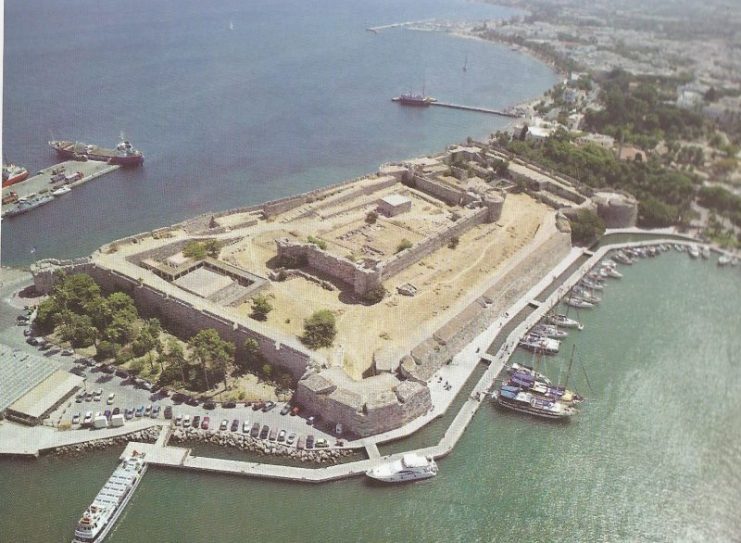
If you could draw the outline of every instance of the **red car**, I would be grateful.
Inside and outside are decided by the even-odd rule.
[[[209,426],[210,419],[209,416],[204,416],[201,425],[201,429],[206,430],[208,430]]]

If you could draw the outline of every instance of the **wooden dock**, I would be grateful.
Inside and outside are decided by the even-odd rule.
[[[519,118],[519,115],[506,111],[494,109],[475,106],[470,106],[459,104],[449,103],[436,101],[429,104],[432,106],[444,107],[448,108],[468,111],[484,113],[513,118]]]

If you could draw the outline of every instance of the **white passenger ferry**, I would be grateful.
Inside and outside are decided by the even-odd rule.
[[[378,466],[365,473],[369,477],[384,482],[394,483],[399,482],[404,482],[430,478],[436,476],[438,472],[438,468],[433,458],[411,453],[403,455],[401,459]]]
[[[89,507],[85,510],[76,527],[73,543],[98,543],[102,541],[110,530],[131,498],[134,492],[146,470],[143,453],[134,452],[131,456],[125,457],[122,462],[99,492]]]

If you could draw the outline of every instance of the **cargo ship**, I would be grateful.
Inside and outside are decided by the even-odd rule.
[[[125,166],[139,166],[143,164],[144,158],[141,152],[133,148],[129,141],[123,140],[113,149],[103,148],[99,146],[64,140],[54,140],[49,142],[50,147],[56,151],[59,156],[66,159],[79,160],[89,160],[102,161],[114,165]]]
[[[73,543],[98,543],[104,539],[109,532],[131,498],[147,468],[144,458],[144,454],[135,452],[130,456],[125,457],[120,465],[114,472],[95,498],[90,506],[85,510],[76,527]]]
[[[12,164],[6,164],[2,166],[2,187],[6,187],[24,181],[28,177],[29,173],[25,168]]]

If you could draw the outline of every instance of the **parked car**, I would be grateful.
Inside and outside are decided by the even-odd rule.
[[[172,401],[177,404],[185,402],[187,400],[187,396],[183,394],[179,393],[175,393],[172,397]]]
[[[252,403],[252,410],[255,411],[262,409],[263,405],[264,407],[264,402],[260,401],[259,401]]]
[[[81,402],[85,399],[85,395],[82,391],[75,396],[75,399],[76,403],[83,403]]]
[[[182,418],[182,425],[183,427],[187,427],[190,426],[191,422],[190,416],[189,414],[185,414]]]
[[[29,337],[31,334],[31,330],[27,328],[23,330],[23,334],[25,337]]]
[[[263,407],[262,406],[262,410],[263,412],[267,412],[274,408],[276,406],[275,402],[271,401],[267,401]]]
[[[112,411],[112,415],[117,415],[121,413],[121,411],[119,407],[115,407]]]
[[[236,403],[232,401],[228,401],[228,402],[223,403],[222,407],[225,408],[234,408],[236,407]]]
[[[222,431],[226,431],[228,427],[229,423],[230,422],[226,419],[224,419],[221,421],[220,428],[218,428]]]
[[[198,428],[200,424],[201,418],[199,415],[195,415],[192,420],[192,427],[194,428]]]
[[[172,406],[169,405],[165,407],[164,412],[164,418],[167,419],[172,419]]]
[[[277,436],[277,432],[275,428],[274,428],[270,430],[269,437],[269,441],[276,441]]]
[[[183,418],[182,414],[178,414],[175,418],[174,420],[174,424],[177,426],[181,425]]]
[[[110,393],[107,399],[107,404],[109,405],[113,404],[115,397],[115,393]]]
[[[185,402],[187,405],[194,406],[198,406],[199,404],[199,400],[196,398],[192,397],[188,397]]]
[[[314,425],[316,419],[315,416],[310,416],[306,419],[308,425]]]
[[[39,350],[44,351],[51,349],[51,344],[47,343],[42,343],[40,339],[37,343]]]
[[[260,432],[259,437],[261,439],[266,439],[268,436],[270,431],[270,427],[267,425],[263,425]]]
[[[208,416],[204,416],[201,425],[201,429],[206,430],[210,429],[209,428],[210,421],[210,417]]]
[[[215,402],[212,401],[208,401],[203,404],[203,408],[209,410],[211,410],[215,409],[216,405]]]
[[[251,437],[256,438],[259,436],[260,430],[260,424],[257,422],[255,422],[252,427],[250,433]]]
[[[287,436],[286,441],[286,442],[288,445],[292,445],[296,439],[296,433],[292,432]]]
[[[297,443],[297,448],[298,450],[302,450],[305,449],[305,444],[306,440],[304,436],[300,436]]]
[[[151,413],[153,408],[152,404],[150,404],[146,406],[144,414],[148,417]]]
[[[234,419],[231,424],[230,430],[231,432],[235,432],[238,431],[239,427],[239,421],[238,419]]]
[[[70,356],[74,355],[74,351],[71,349],[64,349],[61,351],[61,355],[64,356]]]
[[[123,379],[125,379],[129,378],[129,376],[128,372],[123,369],[119,368],[118,367],[115,371],[115,375]]]
[[[88,411],[85,415],[82,425],[84,426],[88,426],[92,424],[93,415],[92,412]]]
[[[282,442],[285,441],[286,435],[286,431],[284,430],[280,430],[279,434],[278,432],[277,440],[278,442]]]
[[[291,409],[290,405],[289,404],[285,404],[283,408],[281,409],[280,413],[281,415],[285,415],[289,413]]]
[[[100,370],[104,373],[108,374],[112,374],[115,372],[115,368],[109,365],[104,364],[100,366]]]
[[[250,432],[250,425],[248,420],[245,420],[242,425],[242,433],[247,434]]]
[[[72,418],[71,423],[74,424],[79,424],[80,422],[81,417],[80,413],[76,413]]]
[[[326,439],[322,438],[320,438],[316,440],[315,444],[315,448],[324,448],[328,447],[328,443]]]
[[[142,384],[141,383],[141,388],[142,388],[148,391],[153,391],[151,390],[155,387],[154,386],[150,381],[144,380]]]
[[[151,414],[151,418],[158,418],[159,414],[161,410],[161,406],[157,404],[155,404],[152,409]]]
[[[24,315],[18,315],[16,319],[19,322],[28,322],[29,318],[28,316]]]
[[[38,339],[34,337],[29,337],[26,339],[26,343],[30,345],[34,346],[38,345]]]
[[[138,419],[138,417],[142,417],[144,414],[145,407],[143,406],[139,406],[136,410],[135,415]]]
[[[313,434],[309,434],[306,439],[306,449],[313,449],[314,447],[314,439],[315,439]]]
[[[126,420],[129,420],[133,418],[134,416],[134,410],[131,408],[126,408],[124,414]]]

